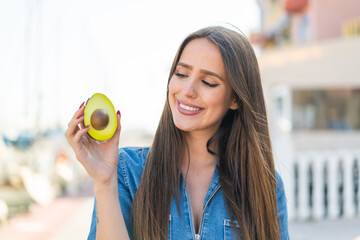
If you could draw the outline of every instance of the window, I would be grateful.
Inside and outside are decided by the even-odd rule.
[[[335,130],[339,131],[356,130],[360,130],[360,89],[333,89],[329,90],[323,89],[325,90],[294,90],[292,102],[293,106],[293,114],[292,118],[293,128],[294,131],[305,130]]]

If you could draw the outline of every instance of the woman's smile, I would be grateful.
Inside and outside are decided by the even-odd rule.
[[[189,116],[195,115],[200,113],[205,109],[200,107],[186,102],[182,100],[177,99],[177,110],[181,113],[185,115],[191,115]]]

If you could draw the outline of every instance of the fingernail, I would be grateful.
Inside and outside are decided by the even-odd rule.
[[[83,114],[82,114],[78,116],[77,119],[81,118],[81,117],[85,115]]]
[[[90,98],[88,98],[86,102],[86,104],[87,104]]]
[[[119,110],[117,112],[117,116],[118,114],[120,119],[121,118],[121,114]]]
[[[84,102],[80,105],[79,109],[86,103]]]
[[[85,129],[90,127],[88,126],[90,125],[88,125],[84,127]]]

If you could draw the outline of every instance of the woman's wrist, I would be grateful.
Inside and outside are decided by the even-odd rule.
[[[98,193],[103,193],[105,190],[105,192],[112,191],[116,191],[116,193],[118,189],[117,176],[114,176],[105,181],[94,181],[94,191],[95,195]]]

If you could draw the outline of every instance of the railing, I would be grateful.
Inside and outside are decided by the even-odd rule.
[[[311,219],[318,220],[322,219],[349,218],[359,215],[360,208],[359,195],[359,187],[360,149],[351,149],[349,150],[333,150],[297,152],[295,156],[293,190],[290,194],[294,194],[294,218],[300,220],[306,220]]]

